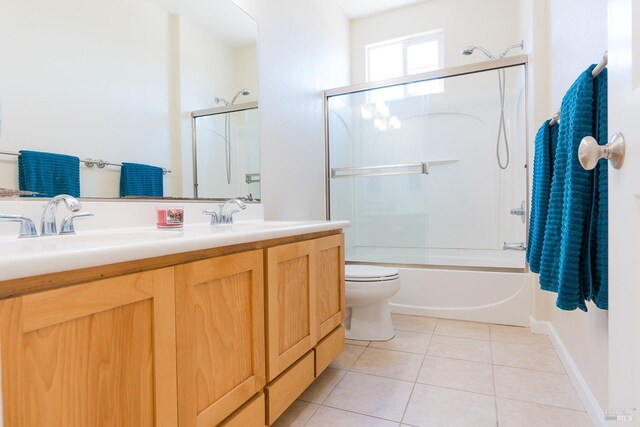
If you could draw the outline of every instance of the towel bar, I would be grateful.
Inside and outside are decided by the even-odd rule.
[[[330,177],[334,179],[338,178],[382,176],[402,175],[419,174],[428,174],[428,162],[422,162],[420,163],[400,164],[390,165],[368,166],[332,168],[330,172]],[[385,172],[375,170],[380,169],[387,170],[400,169],[403,168],[419,168],[412,171],[407,170],[403,171],[391,171]],[[352,171],[356,173],[348,173]],[[356,172],[358,171],[365,171],[363,172]],[[346,172],[343,174],[340,172]]]
[[[599,145],[596,140],[591,136],[584,137],[579,145],[578,156],[580,163],[585,170],[590,170],[594,169],[600,159],[604,158],[609,160],[615,169],[619,169],[623,165],[625,154],[625,141],[622,133],[615,133],[611,138],[608,144],[604,145]]]

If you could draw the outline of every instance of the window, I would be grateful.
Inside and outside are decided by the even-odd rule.
[[[368,82],[406,76],[436,70],[443,67],[443,30],[430,31],[432,32],[418,34],[403,38],[390,40],[366,46],[366,58],[367,78]],[[380,89],[371,92],[369,99],[372,103],[400,98],[407,96],[420,95],[440,92],[444,90],[442,80],[436,80]]]

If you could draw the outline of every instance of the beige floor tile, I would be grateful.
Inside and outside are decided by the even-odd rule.
[[[346,344],[344,349],[342,353],[330,364],[330,367],[337,369],[345,370],[349,370],[358,358],[364,351],[366,347],[352,345]]]
[[[417,380],[420,383],[457,389],[466,391],[494,395],[493,369],[492,365],[488,364],[469,361],[427,356],[424,361]]]
[[[594,427],[585,411],[583,412],[537,404],[501,398],[497,398],[497,404],[498,420],[500,427]]]
[[[490,329],[489,324],[465,321],[444,319],[438,319],[437,325],[434,331],[434,334],[458,337],[485,340],[490,340]]]
[[[279,417],[273,425],[273,427],[300,427],[304,426],[318,409],[321,406],[311,403],[297,400]]]
[[[394,338],[388,341],[376,342],[372,342],[368,347],[400,351],[422,354],[425,354],[430,340],[431,334],[426,334],[406,331],[396,330]]]
[[[584,408],[568,376],[563,374],[500,366],[494,364],[494,373],[496,392],[496,396],[572,409],[583,411]]]
[[[371,417],[328,407],[321,407],[308,422],[307,427],[352,427],[356,426],[361,427],[397,427],[398,423]]]
[[[324,401],[329,394],[346,373],[346,371],[331,368],[327,368],[303,393],[299,398],[300,400],[320,404]]]
[[[415,382],[423,360],[423,355],[380,349],[368,347],[351,368],[351,371],[397,379],[408,381]]]
[[[397,330],[401,330],[431,334],[436,327],[437,319],[429,317],[404,315],[398,314],[392,314],[393,327]]]
[[[414,384],[409,382],[369,375],[352,372],[348,372],[324,402],[325,406],[346,410],[398,422],[400,421],[409,398]]]
[[[345,342],[347,344],[353,345],[366,347],[367,346],[372,342],[370,341],[358,340],[354,340],[346,339]]]
[[[450,427],[496,427],[495,401],[494,397],[485,395],[420,384],[416,384],[402,422],[421,427],[443,426]]]
[[[552,344],[548,336],[544,335],[531,333],[528,328],[500,325],[490,325],[491,340],[495,342],[501,342],[513,344],[524,344],[546,346],[552,347]]]
[[[486,363],[491,363],[491,342],[486,341],[437,335],[433,335],[426,354],[430,356],[444,357],[467,360]]]
[[[551,372],[561,373],[565,373],[562,363],[553,347],[539,346],[524,344],[510,344],[498,342],[492,342],[492,351],[493,363],[497,365],[534,369]]]

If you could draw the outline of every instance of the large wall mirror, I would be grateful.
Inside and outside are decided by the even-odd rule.
[[[121,187],[122,163],[148,166],[164,169],[162,198],[219,198],[242,197],[260,200],[258,113],[257,23],[230,0],[0,0],[0,184],[1,188],[15,189],[19,187],[19,158],[24,164],[29,156],[15,156],[24,150],[73,156],[79,160],[80,197],[113,198],[150,195],[144,194],[123,194]],[[35,172],[22,166],[21,175]]]

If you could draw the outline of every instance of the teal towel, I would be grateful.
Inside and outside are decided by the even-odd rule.
[[[538,131],[535,141],[535,150],[533,170],[532,193],[532,198],[529,222],[529,232],[526,259],[530,266],[530,270],[536,273],[540,272],[540,264],[549,204],[553,167],[558,137],[558,124],[549,127],[550,120],[546,120]]]
[[[121,168],[120,187],[120,197],[163,197],[163,169],[159,167],[134,163],[123,163]]]
[[[607,170],[606,160],[599,162],[595,172],[584,170],[579,163],[577,152],[581,139],[592,134],[603,145],[607,140],[607,111],[606,70],[595,79],[591,75],[594,64],[582,73],[563,98],[556,155],[554,161],[550,196],[540,264],[540,283],[542,289],[559,293],[556,302],[557,307],[566,310],[580,309],[587,311],[585,300],[593,300],[599,308],[607,309],[607,265],[608,261],[607,220]]]
[[[592,173],[582,168],[578,160],[577,153],[580,142],[585,136],[593,135],[593,79],[591,72],[594,66],[590,66],[573,84],[563,99],[561,107],[561,120],[551,188],[549,207],[541,260],[540,275],[541,289],[558,292],[556,306],[567,311],[579,308],[586,311],[584,287],[580,283],[581,254],[585,242],[588,238],[587,223],[590,213],[592,193]]]
[[[594,301],[597,307],[603,309],[608,309],[608,163],[607,159],[601,159],[593,172],[594,185],[592,195],[592,203],[590,229],[589,250],[590,254],[589,259],[591,266],[591,280],[588,299]],[[604,145],[608,142],[607,75],[607,69],[605,69],[595,78],[594,97],[595,101],[594,128],[594,136],[600,145]]]
[[[76,197],[80,197],[80,191],[79,158],[73,156],[51,153],[22,150],[18,159],[19,179],[19,189],[25,191],[29,191],[37,193],[34,197],[53,197],[60,194],[67,194]]]

